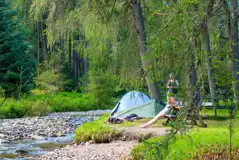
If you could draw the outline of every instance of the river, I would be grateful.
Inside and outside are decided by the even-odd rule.
[[[109,110],[96,110],[98,111],[80,112],[75,112],[55,113],[42,117],[31,117],[15,119],[0,119],[0,160],[24,160],[33,159],[50,151],[54,149],[63,147],[70,144],[74,141],[74,135],[75,129],[85,122],[91,121],[95,119],[106,112],[109,112]]]

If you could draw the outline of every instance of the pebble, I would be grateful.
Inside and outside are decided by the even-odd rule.
[[[0,143],[7,143],[20,140],[35,139],[43,139],[49,137],[55,137],[64,136],[65,134],[69,134],[74,133],[75,129],[80,125],[85,122],[87,122],[91,121],[95,119],[99,116],[105,113],[111,111],[109,110],[94,110],[96,111],[80,112],[70,112],[52,113],[47,116],[39,117],[30,117],[11,119],[0,119]]]
[[[39,157],[38,156],[39,160],[118,160],[126,158],[129,154],[134,145],[138,143],[135,141],[116,141],[111,143],[105,144],[106,143],[98,144],[90,144],[82,146],[83,145],[72,146],[68,146],[60,149],[56,149],[53,151]]]

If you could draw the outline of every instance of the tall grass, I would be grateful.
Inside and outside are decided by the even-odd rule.
[[[100,109],[105,109],[109,108],[110,104],[108,106],[100,107],[99,106],[96,99],[93,95],[89,94],[82,94],[74,92],[59,92],[61,93],[50,94],[46,94],[34,95],[34,94],[24,97],[20,100],[11,99],[7,99],[0,107],[0,118],[14,118],[26,116],[40,116],[45,115],[51,112],[57,112],[78,111],[84,111]]]
[[[103,123],[105,122],[109,115],[105,115],[103,116],[102,116],[97,120],[83,124],[83,125],[76,129],[75,136],[75,140],[77,143],[82,142],[92,141],[95,143],[106,143],[110,142],[115,139],[121,135],[121,132],[118,131],[110,127]]]

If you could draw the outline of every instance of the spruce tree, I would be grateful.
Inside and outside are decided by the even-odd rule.
[[[35,59],[30,55],[28,45],[24,39],[25,39],[23,30],[21,26],[17,21],[15,16],[16,12],[11,9],[10,3],[4,0],[0,0],[0,85],[5,91],[5,96],[13,96],[18,98],[22,92],[26,92],[30,90],[33,85],[33,77],[35,73],[36,67]]]

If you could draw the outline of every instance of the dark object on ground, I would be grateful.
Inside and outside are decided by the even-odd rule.
[[[105,123],[109,122],[107,123],[119,124],[123,122],[123,120],[127,120],[128,121],[133,122],[133,120],[137,119],[141,119],[141,117],[137,117],[139,116],[135,114],[131,114],[127,116],[123,119],[115,117],[109,117]]]
[[[113,117],[109,117],[105,123],[109,122],[107,123],[119,124],[123,122],[123,120],[119,118]]]
[[[124,119],[128,121],[132,121],[131,122],[136,119],[141,119],[141,117],[137,117],[139,116],[135,114],[131,114],[127,116],[124,118]]]

